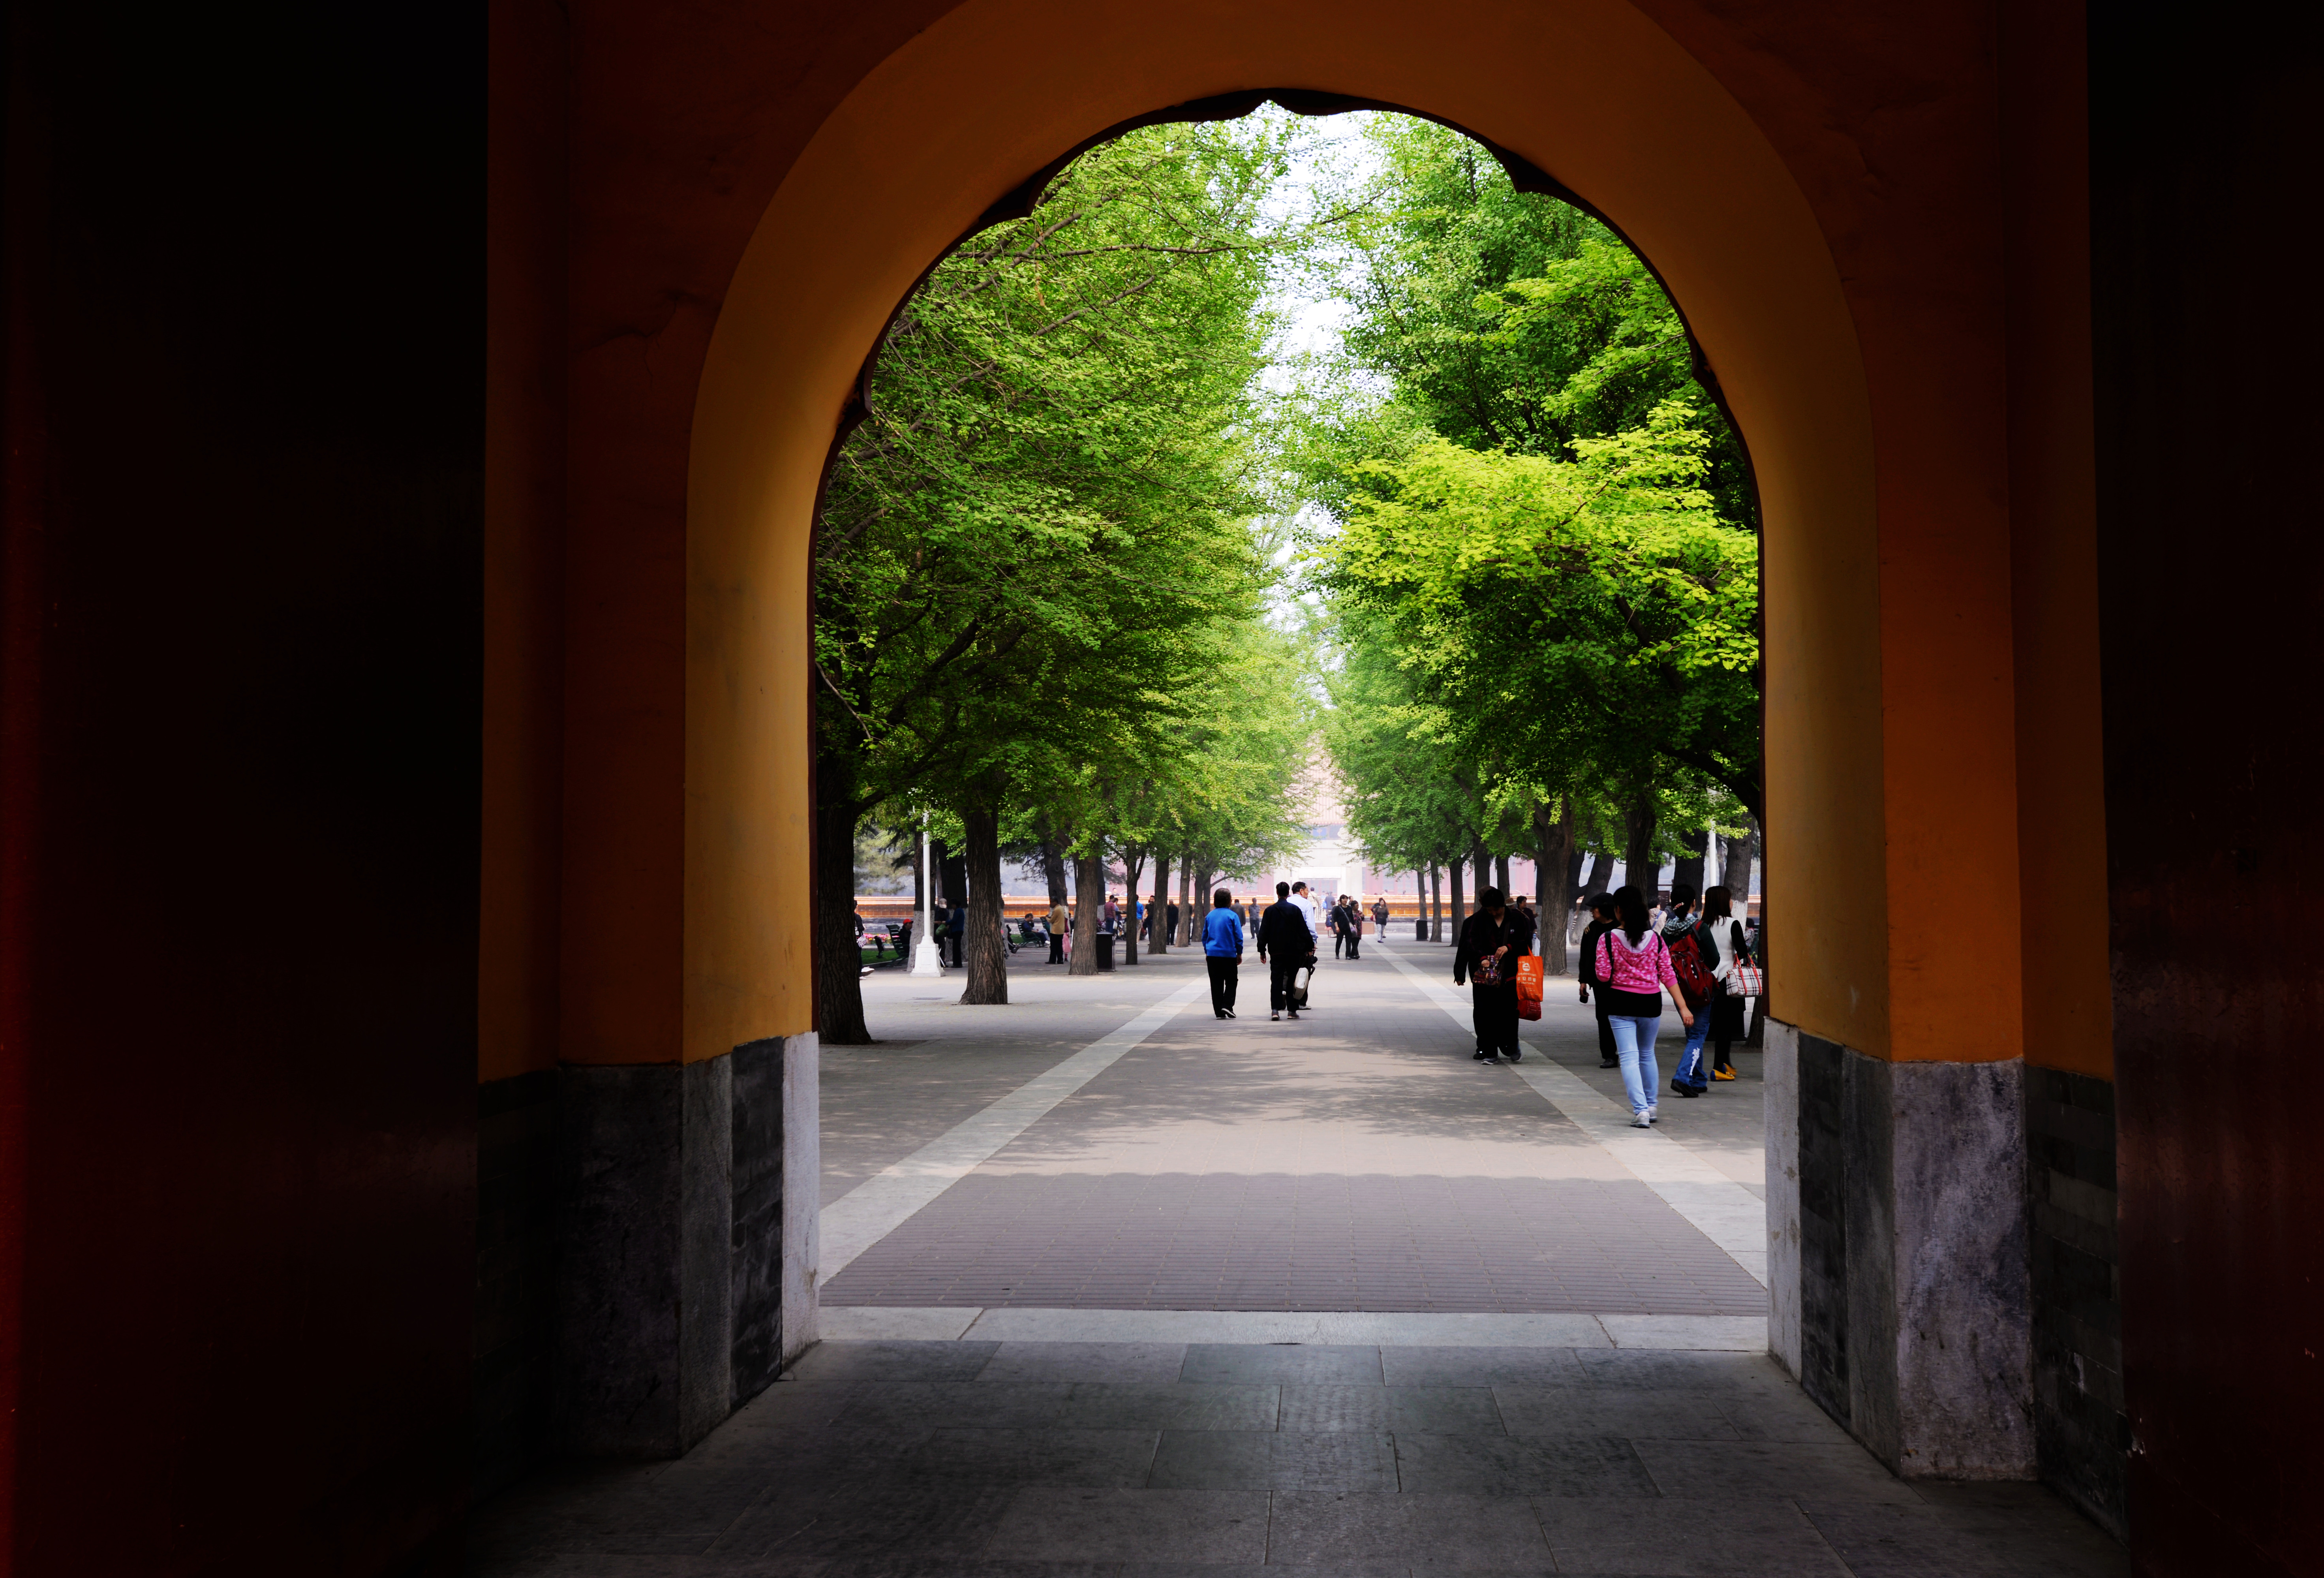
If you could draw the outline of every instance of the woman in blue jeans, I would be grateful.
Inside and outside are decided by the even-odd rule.
[[[1646,1128],[1659,1118],[1655,1097],[1659,1078],[1654,1050],[1665,992],[1684,1024],[1691,1028],[1694,1018],[1683,999],[1666,946],[1651,927],[1645,900],[1637,888],[1626,885],[1613,893],[1617,924],[1599,938],[1594,965],[1622,1072],[1625,1090],[1634,1112],[1632,1127]]]

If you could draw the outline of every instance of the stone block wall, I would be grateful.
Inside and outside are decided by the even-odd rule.
[[[2033,1315],[2035,1439],[2041,1477],[2119,1538],[2127,1538],[2124,1481],[2130,1435],[2123,1392],[2114,1086],[2103,1078],[2032,1067],[2026,1084],[2027,1187]]]
[[[1891,1063],[1771,1021],[1767,1053],[1770,1346],[1821,1406],[1898,1473],[1933,1478],[2028,1478],[2034,1472],[2024,1173],[2024,1067],[2020,1063]]]
[[[761,1040],[698,1064],[562,1067],[483,1085],[479,1093],[477,1276],[474,1347],[474,1493],[490,1495],[548,1456],[676,1457],[771,1381],[814,1339],[813,1277],[817,1191],[816,1038],[809,1035]]]

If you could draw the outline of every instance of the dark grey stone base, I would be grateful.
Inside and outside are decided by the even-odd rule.
[[[2123,1393],[2114,1087],[2106,1080],[2036,1067],[2028,1070],[2025,1109],[2036,1452],[2041,1478],[2118,1538],[2127,1539],[2125,1485],[2130,1435]]]
[[[553,1363],[554,1251],[558,1074],[544,1071],[478,1086],[476,1278],[472,1355],[472,1493],[480,1499],[511,1483],[540,1459],[546,1448]]]
[[[812,1080],[816,1038],[808,1036],[753,1042],[725,1057],[683,1066],[566,1066],[562,1071],[557,1149],[556,1376],[550,1438],[556,1451],[575,1455],[661,1459],[679,1455],[770,1381],[812,1336],[812,1312],[786,1308],[786,1239],[798,1213],[815,1203],[811,1187],[800,1205],[786,1185],[816,1153],[812,1097],[800,1112],[795,1093]]]
[[[1767,1072],[1769,1156],[1771,1347],[1820,1405],[1900,1474],[1952,1478],[2033,1478],[2034,1453],[2021,1063],[1890,1063],[1771,1022]]]

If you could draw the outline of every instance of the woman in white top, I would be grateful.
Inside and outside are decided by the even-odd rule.
[[[1713,997],[1705,1009],[1711,1019],[1709,1036],[1713,1048],[1712,1080],[1731,1081],[1737,1078],[1729,1061],[1729,1047],[1743,1036],[1746,998],[1734,990],[1737,963],[1751,956],[1742,926],[1733,917],[1730,890],[1723,886],[1712,886],[1703,894],[1702,920],[1697,929],[1697,948],[1713,966]]]

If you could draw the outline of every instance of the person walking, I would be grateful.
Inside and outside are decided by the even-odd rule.
[[[1382,937],[1386,937],[1390,917],[1390,909],[1384,894],[1376,898],[1371,913],[1379,935]]]
[[[1674,1093],[1692,1100],[1705,1093],[1710,1080],[1704,1060],[1704,1040],[1711,1026],[1708,1009],[1713,976],[1700,937],[1700,918],[1693,912],[1696,895],[1691,885],[1680,883],[1672,887],[1669,914],[1658,934],[1669,950],[1683,999],[1694,1015],[1670,1086]]]
[[[1304,1008],[1313,1010],[1312,986],[1315,964],[1319,956],[1323,927],[1319,908],[1305,881],[1292,883],[1290,900],[1302,912],[1309,932],[1309,945],[1305,966],[1309,973]]]
[[[1059,900],[1052,905],[1047,912],[1047,924],[1049,936],[1049,950],[1048,964],[1064,964],[1065,960],[1065,948],[1071,912],[1063,901]]]
[[[1298,973],[1314,958],[1315,937],[1305,913],[1292,899],[1290,884],[1277,883],[1277,901],[1263,913],[1255,941],[1259,958],[1269,964],[1270,1020],[1283,1020],[1286,1010],[1294,1021],[1299,1017],[1296,995]]]
[[[1517,960],[1531,952],[1533,927],[1522,910],[1508,908],[1499,889],[1487,885],[1477,891],[1478,910],[1464,922],[1452,963],[1455,984],[1470,983],[1472,995],[1472,1019],[1477,1044],[1474,1059],[1493,1065],[1521,1060],[1516,983]]]
[[[1613,1069],[1619,1066],[1616,1043],[1609,1020],[1608,999],[1598,969],[1597,942],[1615,924],[1616,911],[1612,894],[1602,892],[1590,897],[1586,903],[1593,918],[1582,935],[1577,959],[1577,973],[1580,978],[1580,1001],[1593,1003],[1592,986],[1600,988],[1593,1001],[1602,1069]]]
[[[1214,1017],[1222,1020],[1234,1019],[1240,962],[1244,950],[1244,934],[1229,890],[1221,887],[1213,894],[1213,907],[1204,919],[1204,946]]]
[[[953,966],[959,967],[964,965],[964,934],[967,908],[964,903],[951,908],[945,924],[945,935],[950,945]]]
[[[1344,903],[1334,902],[1330,909],[1326,924],[1334,938],[1334,958],[1339,959],[1345,955],[1348,940],[1348,918]]]
[[[1710,1078],[1717,1082],[1736,1080],[1729,1056],[1731,1045],[1744,1036],[1746,998],[1735,990],[1738,963],[1752,957],[1743,927],[1733,918],[1731,891],[1724,886],[1714,886],[1705,891],[1697,944],[1714,970],[1714,984],[1706,1017],[1711,1020],[1710,1038],[1713,1052]]]
[[[1343,901],[1343,910],[1347,947],[1347,957],[1351,960],[1359,959],[1365,917],[1359,899],[1351,895]]]
[[[1682,997],[1666,945],[1650,925],[1646,904],[1637,888],[1626,884],[1614,892],[1616,924],[1600,936],[1595,946],[1600,991],[1606,998],[1609,1021],[1614,1036],[1626,1093],[1634,1112],[1631,1127],[1645,1128],[1658,1121],[1658,1103],[1655,1100],[1659,1076],[1654,1051],[1665,990],[1685,1024],[1692,1026],[1693,1016]]]

